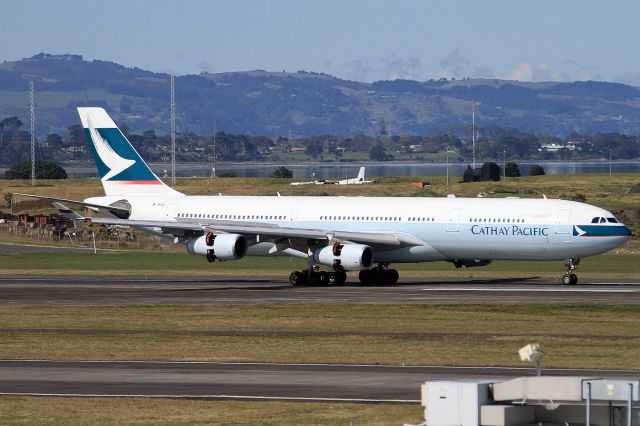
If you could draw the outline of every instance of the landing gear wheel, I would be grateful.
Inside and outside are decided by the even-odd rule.
[[[299,286],[304,285],[305,281],[305,277],[303,273],[298,271],[295,271],[290,274],[289,279],[290,284],[295,287],[295,286]]]
[[[308,272],[308,284],[311,286],[316,286],[320,284],[321,284],[319,273],[315,272]]]
[[[373,280],[371,279],[373,275],[373,274],[371,270],[361,270],[359,273],[359,281],[364,284],[368,283]]]
[[[325,271],[320,271],[319,273],[318,271],[319,284],[323,285],[327,285],[329,282],[329,273]]]
[[[578,278],[576,274],[571,274],[572,285],[577,285],[578,281]]]
[[[347,276],[345,272],[330,272],[328,273],[329,279],[329,283],[334,284],[342,284],[346,282]]]
[[[397,270],[393,269],[388,269],[390,270],[386,270],[384,275],[385,277],[385,281],[390,284],[396,284],[399,278],[399,274]]]
[[[562,279],[562,281],[563,285],[572,285],[573,282],[571,274],[565,274]]]

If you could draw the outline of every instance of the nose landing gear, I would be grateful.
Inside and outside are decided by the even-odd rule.
[[[566,259],[565,262],[566,271],[562,279],[562,283],[565,285],[576,285],[578,282],[578,277],[574,272],[576,268],[580,261],[580,259]]]

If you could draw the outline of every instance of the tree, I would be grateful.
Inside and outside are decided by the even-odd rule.
[[[78,124],[69,126],[67,129],[68,130],[67,145],[72,147],[75,159],[80,159],[80,153],[84,151],[84,147],[86,143],[85,132],[83,127]]]
[[[378,161],[385,161],[389,158],[384,148],[381,144],[376,144],[369,152],[369,156],[371,160]]]
[[[289,169],[285,167],[281,166],[273,171],[271,174],[271,177],[276,178],[292,178],[293,176],[293,172]]]
[[[322,155],[323,150],[322,146],[318,143],[312,143],[306,146],[305,152],[307,155],[313,157],[315,161],[316,160],[318,156]]]
[[[505,176],[508,177],[519,177],[521,176],[518,164],[514,162],[507,162],[505,165]]]
[[[8,192],[4,194],[4,198],[6,205],[7,208],[12,208],[13,194]]]
[[[3,119],[0,123],[0,163],[8,162],[11,161],[11,153],[7,154],[7,150],[4,144],[4,137],[6,131],[9,135],[9,147],[12,146],[11,142],[14,142],[13,146],[17,146],[19,130],[23,123],[16,117],[14,116]]]
[[[385,121],[382,118],[379,123],[379,127],[378,136],[387,136],[388,134],[388,133]]]
[[[62,138],[59,134],[55,133],[52,133],[48,135],[47,134],[46,143],[48,147],[51,151],[57,151],[62,148],[63,142]]]
[[[51,162],[37,160],[35,163],[36,179],[67,179],[67,173],[63,168]],[[31,179],[31,161],[27,161],[11,166],[5,173],[5,179]]]
[[[531,168],[529,172],[529,175],[532,176],[544,175],[546,174],[544,168],[538,164],[534,164]]]

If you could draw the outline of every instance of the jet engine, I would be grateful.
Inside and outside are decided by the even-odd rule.
[[[216,260],[235,260],[240,259],[245,256],[248,246],[246,238],[238,234],[216,234],[209,232],[204,235],[199,237],[190,239],[187,243],[187,251],[192,254],[204,255],[210,263]]]
[[[491,260],[475,259],[456,259],[451,262],[454,263],[454,264],[456,268],[461,268],[462,266],[469,267],[478,267],[485,266],[489,265],[492,261]]]
[[[325,247],[314,252],[314,258],[316,262],[324,265],[331,266],[337,271],[352,270],[362,270],[369,269],[373,263],[373,251],[370,246],[359,244],[344,244],[338,241],[334,245]]]

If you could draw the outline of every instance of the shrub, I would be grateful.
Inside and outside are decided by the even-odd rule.
[[[35,175],[36,179],[67,179],[68,177],[66,171],[61,167],[54,163],[46,161],[37,160],[35,163]],[[5,173],[5,179],[31,179],[31,161],[27,161],[11,166]]]

